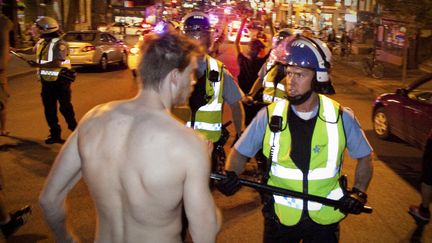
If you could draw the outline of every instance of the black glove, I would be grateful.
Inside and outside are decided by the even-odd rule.
[[[227,196],[230,196],[234,194],[240,189],[241,185],[240,186],[240,181],[236,173],[232,171],[226,171],[226,178],[216,182],[215,186],[220,192]]]
[[[346,214],[352,213],[350,214],[360,214],[362,211],[367,201],[367,194],[361,191],[356,188],[354,188],[350,191],[346,191],[348,192],[338,201],[340,201],[340,205],[339,210]]]

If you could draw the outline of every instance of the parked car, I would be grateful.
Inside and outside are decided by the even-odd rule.
[[[425,146],[427,139],[432,136],[432,73],[425,76],[414,81],[405,88],[398,88],[395,93],[389,93],[383,94],[377,97],[373,105],[373,112],[372,116],[374,132],[380,139],[388,139],[393,135],[412,145],[421,149]]]
[[[144,40],[144,36],[149,33],[153,31],[153,26],[147,26],[147,28],[143,29],[143,31],[138,39],[137,43],[135,43],[133,47],[129,49],[129,53],[127,61],[127,64],[129,68],[132,72],[132,74],[135,78],[137,75],[136,70],[138,66],[139,62],[140,52],[140,47],[142,43]]]
[[[89,30],[87,31],[71,31],[66,33],[64,39],[69,45],[69,53],[72,65],[99,65],[101,70],[105,70],[108,68],[108,64],[117,63],[127,67],[128,47],[109,33],[96,30]]]

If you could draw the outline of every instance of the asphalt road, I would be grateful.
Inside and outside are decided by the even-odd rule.
[[[350,215],[341,224],[341,242],[421,242],[432,242],[432,226],[418,227],[406,211],[410,204],[418,203],[420,198],[417,188],[421,159],[421,152],[403,143],[396,141],[380,141],[373,136],[370,114],[373,96],[369,90],[353,84],[350,80],[364,78],[360,73],[340,64],[334,68],[333,79],[337,93],[334,98],[344,105],[353,109],[374,149],[374,176],[368,191],[370,205],[375,209],[371,215],[362,214],[357,216]],[[8,242],[53,242],[53,237],[44,221],[37,203],[38,195],[55,157],[61,147],[60,145],[46,145],[42,142],[48,134],[40,99],[40,88],[32,74],[15,78],[10,83],[12,96],[9,105],[9,123],[10,137],[0,137],[0,159],[6,183],[5,193],[7,204],[11,210],[30,203],[34,207],[33,216],[30,221],[11,238]],[[262,224],[261,207],[258,194],[252,189],[244,188],[233,197],[226,197],[215,191],[214,197],[224,216],[223,226],[216,242],[261,242],[262,234]],[[102,74],[91,69],[80,69],[77,81],[73,85],[73,102],[79,119],[90,109],[98,104],[113,100],[133,97],[136,91],[136,86],[129,71],[115,68]],[[85,184],[81,181],[73,190],[68,199],[68,206],[70,214],[68,221],[73,229],[81,238],[83,242],[92,242],[95,228],[95,213],[92,201],[89,196]],[[230,54],[235,52],[232,45],[223,45],[221,58],[232,71],[236,75],[235,57]],[[350,184],[354,179],[355,161],[351,160],[347,153],[343,171],[348,174]],[[62,128],[66,127],[64,121],[60,117]],[[63,134],[66,138],[70,132],[65,130]],[[251,163],[247,170],[251,170],[255,167]],[[229,116],[223,118],[229,120]]]

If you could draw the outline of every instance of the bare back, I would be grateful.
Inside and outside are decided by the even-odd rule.
[[[190,130],[175,120],[166,112],[162,110],[139,108],[135,102],[114,102],[95,109],[85,118],[78,131],[78,148],[82,163],[82,174],[95,201],[98,215],[98,226],[97,241],[102,242],[180,242],[182,200],[185,193],[185,204],[190,202],[196,197],[195,193],[203,193],[205,202],[213,209],[214,205],[208,189],[209,163],[205,144]],[[194,217],[191,213],[190,206],[185,205],[188,216]]]

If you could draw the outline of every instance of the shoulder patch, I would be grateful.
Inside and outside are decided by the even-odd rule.
[[[62,44],[59,45],[59,50],[63,51],[67,49],[66,45]]]

